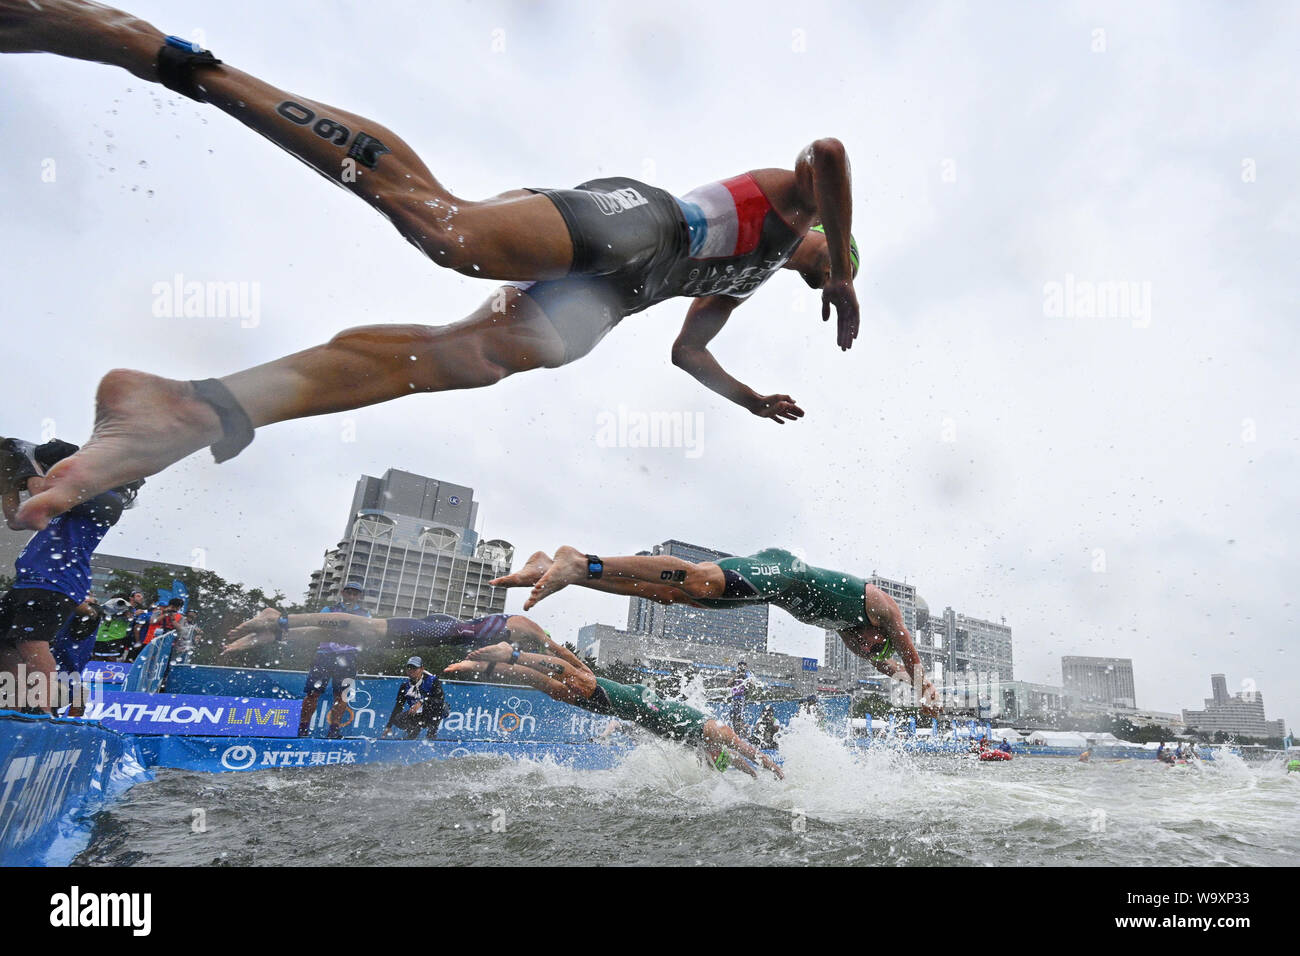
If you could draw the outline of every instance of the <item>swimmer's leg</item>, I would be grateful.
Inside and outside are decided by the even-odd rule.
[[[322,690],[314,689],[307,692],[303,700],[300,713],[300,721],[298,732],[298,737],[305,737],[310,735],[310,727]]]
[[[623,584],[633,585],[634,590],[614,593],[630,593],[648,597],[647,589],[656,589],[656,599],[669,603],[688,602],[692,599],[721,597],[725,591],[726,579],[719,565],[709,562],[696,564],[669,556],[637,556],[604,558],[601,578],[590,578],[586,553],[565,545],[556,551],[552,565],[537,582],[524,606],[528,610],[546,597],[571,584],[579,585],[599,590],[613,590]]]
[[[512,615],[507,620],[507,627],[511,639],[521,650],[557,658],[568,665],[573,671],[589,671],[589,666],[566,647],[554,641],[546,631],[529,618],[519,615]]]
[[[345,689],[335,680],[333,688],[333,699],[331,708],[327,713],[328,737],[334,739],[341,737],[341,733],[343,721],[349,709]]]
[[[359,408],[412,394],[489,386],[514,373],[564,364],[569,360],[565,344],[541,308],[517,288],[504,285],[464,321],[445,326],[390,325],[357,327],[337,334],[330,342],[219,380],[253,429],[275,422]],[[200,449],[221,441],[226,432],[213,406],[199,397],[193,384],[122,369],[111,371],[99,384],[94,432],[77,453],[58,463],[45,477],[28,479],[31,498],[20,506],[13,523],[25,528],[42,529],[52,517],[109,488],[156,473]],[[252,433],[226,456],[238,453]]]
[[[444,670],[444,674],[454,679],[478,680],[496,683],[525,685],[541,691],[556,701],[575,704],[587,700],[595,686],[594,676],[591,680],[591,689],[584,693],[541,672],[527,666],[467,660],[452,664]]]
[[[537,280],[567,276],[574,251],[567,223],[549,198],[519,190],[479,203],[456,197],[437,180],[409,145],[387,127],[352,113],[280,89],[228,65],[210,63],[189,69],[192,95],[219,108],[379,210],[408,239],[436,263],[473,276],[506,280]],[[160,83],[159,54],[166,36],[148,23],[123,12],[80,0],[41,0],[39,7],[25,0],[0,0],[0,52],[45,52],[122,67],[142,80]]]

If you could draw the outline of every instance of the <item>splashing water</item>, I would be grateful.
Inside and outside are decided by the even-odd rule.
[[[1251,765],[1229,754],[1200,766],[1170,768],[1144,760],[1081,764],[1074,759],[1026,758],[991,765],[962,757],[922,756],[883,746],[862,751],[800,714],[780,739],[787,780],[715,772],[684,747],[647,737],[611,770],[577,771],[555,761],[477,757],[412,766],[359,766],[218,775],[163,770],[155,782],[135,787],[122,804],[100,815],[91,845],[78,862],[103,865],[144,864],[626,864],[1040,865],[1296,865],[1300,855],[1289,829],[1300,814],[1300,775],[1286,774],[1281,764]],[[192,835],[189,820],[193,807],[205,808],[207,833]],[[703,685],[685,689],[696,705],[703,700]]]

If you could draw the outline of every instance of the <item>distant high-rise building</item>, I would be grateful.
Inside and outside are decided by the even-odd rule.
[[[1201,711],[1182,710],[1183,722],[1191,729],[1207,733],[1222,732],[1240,736],[1264,738],[1285,736],[1285,721],[1280,719],[1271,721],[1266,720],[1262,694],[1252,688],[1230,696],[1227,691],[1225,674],[1212,675],[1212,698],[1204,699],[1205,710]]]
[[[737,647],[758,651],[766,651],[768,631],[768,607],[764,604],[749,605],[727,610],[709,610],[680,604],[664,605],[645,599],[636,597],[630,599],[627,630],[664,639]],[[641,554],[668,555],[695,563],[716,561],[732,554],[676,540],[668,540]]]
[[[896,601],[903,615],[905,625],[910,633],[915,634],[917,630],[918,602],[925,604],[923,600],[918,598],[917,590],[914,585],[886,578],[874,573],[865,580],[869,584],[877,586]]]
[[[577,643],[580,656],[590,655],[596,658],[598,665],[625,664],[638,669],[650,680],[693,672],[700,674],[709,690],[719,691],[733,680],[741,662],[762,687],[778,695],[799,697],[812,693],[838,692],[846,689],[837,682],[833,687],[824,683],[816,659],[711,642],[688,641],[673,637],[659,638],[643,633],[630,633],[602,623],[580,628]],[[889,680],[882,678],[877,683],[886,686]]]
[[[478,507],[471,488],[391,468],[380,478],[364,476],[358,481],[341,540],[326,552],[322,569],[313,573],[307,596],[311,604],[324,605],[338,602],[344,585],[355,582],[365,589],[365,605],[380,617],[421,616],[437,612],[467,618],[502,612],[507,592],[486,583],[511,569],[514,547],[503,540],[480,541],[474,528]]]
[[[1086,710],[1108,710],[1112,708],[1136,709],[1133,671],[1131,659],[1072,656],[1065,656],[1061,658],[1063,691],[1071,706]]]
[[[1215,704],[1223,704],[1227,702],[1229,698],[1226,683],[1226,676],[1223,674],[1211,674],[1212,692],[1212,699]]]
[[[958,633],[965,632],[965,653],[970,669],[982,672],[996,673],[1001,681],[1013,680],[1013,657],[1011,628],[1003,622],[993,622],[957,613],[954,622]]]
[[[1004,622],[993,622],[955,612],[951,607],[946,607],[942,615],[932,615],[923,599],[918,598],[918,619],[919,625],[914,637],[917,649],[930,674],[940,672],[944,681],[957,680],[962,673],[971,672],[994,677],[1003,682],[1014,680],[1012,628]]]

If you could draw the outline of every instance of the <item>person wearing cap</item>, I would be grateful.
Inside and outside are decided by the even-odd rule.
[[[744,718],[744,710],[748,694],[752,686],[756,683],[749,671],[747,663],[743,660],[738,662],[736,674],[729,687],[730,713],[729,711],[730,724],[737,734],[744,736],[746,732],[746,724]]]
[[[102,661],[122,661],[130,646],[129,632],[131,620],[136,612],[129,600],[125,597],[118,596],[107,601],[102,607],[102,619],[97,633],[92,659]]]
[[[143,648],[152,616],[152,611],[147,602],[145,594],[141,589],[134,589],[129,596],[129,615],[128,619],[127,644],[122,656],[122,661],[133,661]]]
[[[371,612],[363,605],[364,589],[362,582],[354,579],[348,581],[343,589],[340,602],[338,604],[322,608],[322,613],[346,613],[368,618],[372,617]]]
[[[187,610],[179,624],[172,662],[176,664],[189,664],[199,637],[203,629],[198,625],[196,612],[192,610]]]
[[[775,715],[775,709],[769,704],[764,706],[760,716],[755,725],[751,738],[760,749],[769,750],[778,749],[777,737],[780,731],[780,726]]]
[[[416,739],[422,730],[427,730],[428,739],[435,739],[441,721],[448,712],[441,681],[435,674],[425,671],[421,657],[413,656],[407,660],[407,677],[400,685],[394,707],[381,737],[386,737],[394,727],[406,732],[406,739]]]
[[[332,685],[332,703],[327,715],[328,739],[341,738],[344,718],[349,708],[349,702],[356,677],[356,659],[360,649],[357,645],[337,642],[323,642],[318,645],[305,685],[299,728],[299,737],[309,736],[318,701],[326,689]],[[339,604],[322,608],[321,614],[346,614],[370,619],[373,615],[362,603],[364,592],[362,582],[351,580],[345,584]]]

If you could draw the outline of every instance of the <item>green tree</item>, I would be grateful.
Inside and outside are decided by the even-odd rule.
[[[159,566],[151,566],[138,573],[115,570],[110,578],[108,590],[113,595],[128,596],[132,590],[140,589],[150,602],[155,601],[160,590],[171,590],[174,579],[182,581],[189,592],[188,609],[196,612],[197,622],[202,630],[193,659],[194,663],[212,663],[216,661],[227,634],[233,627],[254,616],[265,607],[274,605],[290,613],[301,612],[300,606],[286,604],[284,595],[277,591],[268,592],[260,588],[247,588],[241,583],[231,583],[210,570],[189,568],[179,573]],[[281,666],[275,663],[261,666]]]
[[[862,718],[869,713],[874,717],[886,715],[894,709],[892,702],[885,695],[875,694],[866,694],[854,702],[851,711],[851,718]]]

